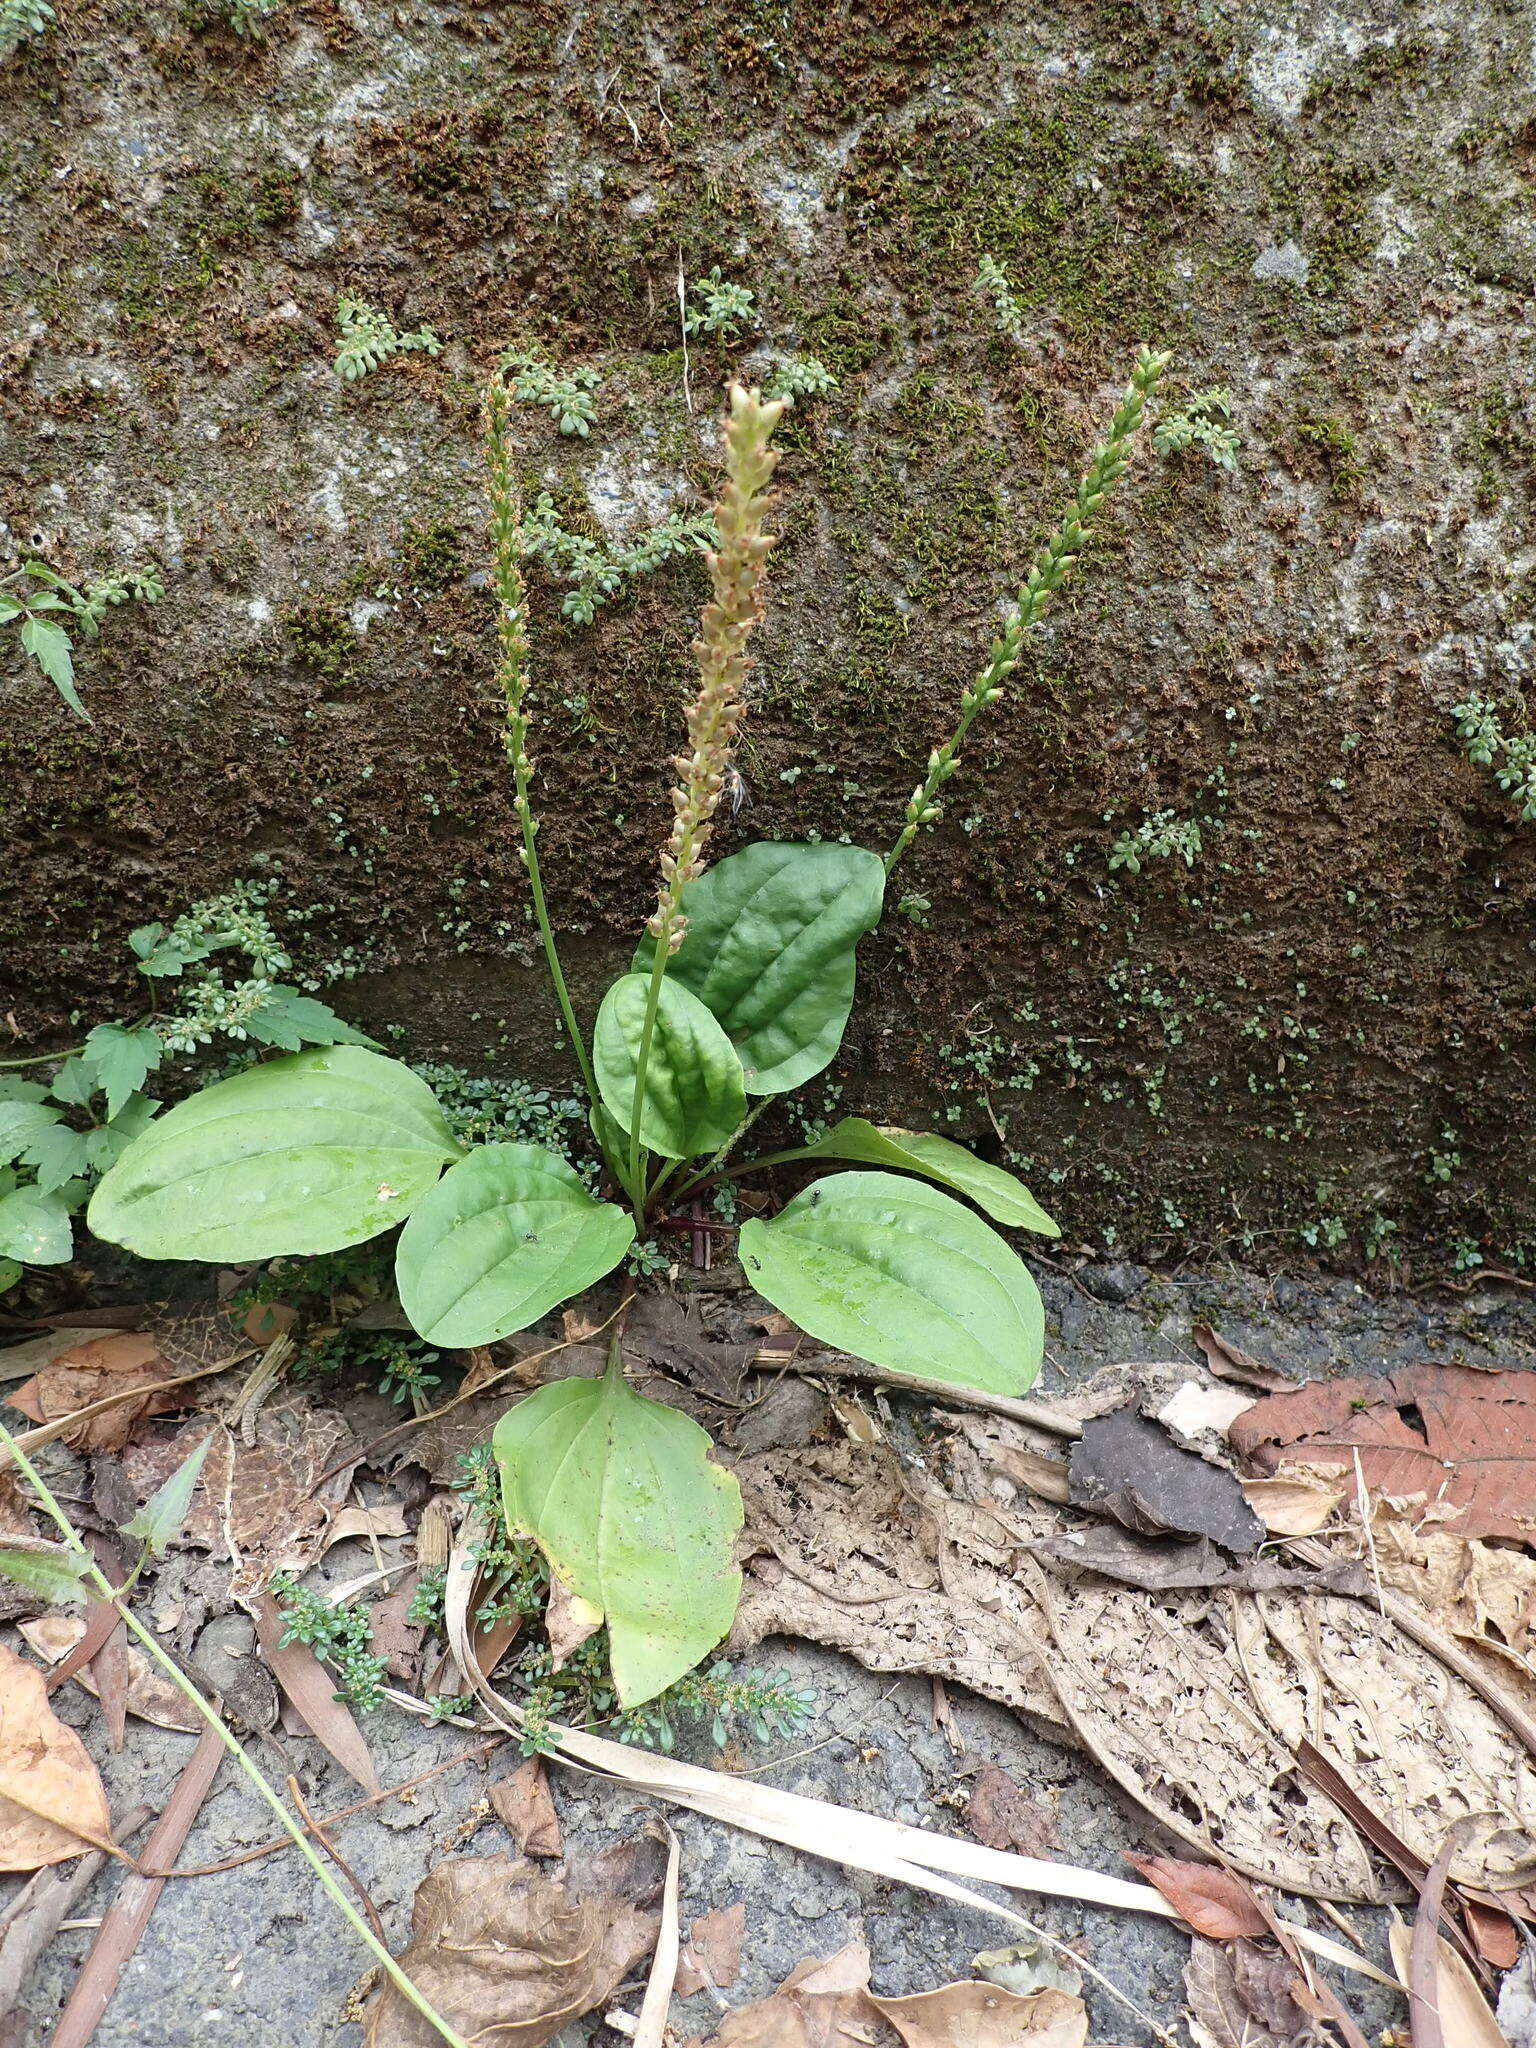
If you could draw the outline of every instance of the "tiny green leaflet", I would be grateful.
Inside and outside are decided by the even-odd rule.
[[[742,1580],[732,1561],[733,1543],[744,1517],[736,1479],[708,1459],[709,1438],[682,1413],[637,1395],[612,1364],[601,1380],[571,1379],[544,1386],[503,1414],[492,1437],[509,1531],[530,1536],[544,1552],[555,1575],[606,1619],[612,1672],[620,1700],[628,1708],[653,1698],[688,1672],[725,1637],[734,1618]]]
[[[568,1162],[543,1147],[520,1142],[480,1146],[454,1165],[417,1204],[401,1235],[395,1261],[401,1304],[413,1327],[431,1343],[460,1348],[489,1344],[525,1327],[614,1269],[635,1237],[634,1218],[614,1204],[595,1200]]]
[[[993,1229],[951,1197],[926,1183],[879,1172],[832,1175],[802,1192],[771,1222],[751,1219],[742,1227],[739,1244],[743,1270],[751,1285],[816,1340],[892,1371],[1013,1396],[1033,1384],[1043,1359],[1044,1313],[1035,1283],[1015,1253]]]
[[[82,1582],[91,1562],[84,1554],[56,1543],[13,1535],[0,1544],[0,1578],[8,1579],[51,1604],[62,1605],[78,1604],[88,1598]]]
[[[785,1093],[824,1069],[838,1050],[854,999],[856,941],[878,923],[883,900],[884,868],[878,856],[864,849],[833,843],[758,842],[718,862],[685,889],[682,906],[688,924],[683,943],[668,965],[668,974],[695,994],[717,1018],[740,1056],[748,1095]],[[638,972],[650,969],[655,942],[645,940],[631,963]]]
[[[746,1118],[746,1102],[741,1062],[712,1012],[669,974],[663,979],[646,1071],[645,1096],[640,1115],[641,1142],[647,1149],[669,1159],[686,1159],[717,1150],[728,1142]],[[603,1104],[625,1135],[629,1135],[637,1059],[651,977],[633,972],[616,980],[602,1002],[593,1038],[593,1062]]]
[[[817,1158],[842,1159],[919,1174],[964,1193],[998,1223],[1059,1238],[1060,1228],[1014,1175],[977,1157],[966,1148],[938,1135],[879,1125],[857,1116],[843,1118],[818,1140],[775,1158]]]
[[[122,1525],[122,1533],[143,1542],[156,1558],[161,1558],[186,1521],[195,1487],[212,1440],[211,1431],[160,1487],[140,1506],[131,1519]]]
[[[403,1220],[460,1149],[430,1088],[406,1066],[365,1049],[343,1045],[288,1056],[248,1070],[201,1092],[157,1118],[126,1150],[98,1185],[87,1218],[95,1235],[151,1258],[243,1260],[331,1251],[362,1242]]]

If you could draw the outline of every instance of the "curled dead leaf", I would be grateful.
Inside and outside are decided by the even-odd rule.
[[[1128,1853],[1126,1860],[1173,1903],[1190,1927],[1208,1939],[1219,1940],[1263,1936],[1268,1930],[1268,1923],[1246,1882],[1219,1865],[1203,1864],[1183,1859]]]
[[[133,1716],[163,1728],[201,1734],[206,1723],[178,1687],[162,1675],[145,1653],[133,1646],[127,1652],[126,1709]],[[50,1614],[19,1624],[19,1631],[30,1646],[51,1665],[57,1665],[83,1639],[88,1625],[85,1616]],[[72,1674],[76,1682],[94,1696],[98,1690],[90,1664]]]
[[[413,1908],[411,1940],[399,1959],[403,1969],[437,2011],[478,2048],[539,2048],[564,2026],[603,2002],[656,1941],[657,1916],[616,1892],[577,1895],[521,1857],[453,1858],[438,1865],[419,1885]],[[366,2048],[440,2048],[438,2034],[387,1981],[370,2010]]]
[[[30,1871],[80,1854],[86,1847],[101,1847],[111,1836],[111,1817],[101,1780],[79,1736],[57,1719],[49,1705],[43,1675],[8,1647],[0,1645],[0,1871]]]
[[[1271,1536],[1300,1537],[1314,1535],[1325,1527],[1346,1497],[1346,1490],[1300,1478],[1287,1467],[1281,1474],[1269,1479],[1248,1479],[1241,1482],[1244,1497]]]
[[[59,1354],[9,1397],[9,1404],[40,1426],[77,1413],[110,1396],[123,1396],[110,1409],[83,1419],[63,1433],[63,1441],[72,1449],[89,1452],[120,1451],[147,1419],[190,1406],[197,1397],[192,1387],[166,1388],[162,1383],[176,1376],[177,1369],[166,1361],[155,1338],[147,1334],[124,1333],[91,1339]]]
[[[538,1858],[558,1858],[562,1852],[561,1830],[542,1757],[535,1756],[525,1759],[511,1777],[490,1787],[489,1795],[492,1808],[509,1831],[522,1855]]]

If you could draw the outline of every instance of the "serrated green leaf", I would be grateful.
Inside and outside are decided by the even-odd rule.
[[[21,644],[55,686],[70,708],[86,722],[93,722],[82,704],[74,683],[71,639],[64,629],[35,616],[29,616],[20,628]],[[45,597],[33,599],[34,607],[57,608],[57,600],[50,604]]]
[[[52,1100],[67,1106],[86,1106],[99,1090],[100,1085],[93,1066],[79,1056],[71,1056],[62,1063],[50,1082],[48,1092]]]
[[[405,1065],[361,1048],[337,1047],[297,1054],[246,1071],[201,1092],[157,1118],[128,1148],[104,1178],[90,1204],[89,1223],[96,1235],[152,1258],[243,1260],[331,1251],[364,1241],[402,1220],[460,1150],[429,1087]]]
[[[11,1536],[0,1543],[0,1576],[10,1580],[51,1604],[65,1605],[81,1603],[88,1597],[81,1583],[89,1567],[87,1558],[64,1546],[35,1539]]]
[[[936,1135],[874,1124],[860,1116],[843,1118],[818,1140],[796,1151],[794,1157],[840,1159],[916,1173],[960,1191],[997,1222],[1054,1238],[1060,1235],[1059,1227],[1014,1175],[979,1158],[962,1146]]]
[[[622,1704],[632,1707],[654,1697],[700,1662],[728,1633],[740,1597],[740,1574],[732,1565],[733,1542],[743,1520],[736,1480],[710,1460],[706,1433],[678,1411],[641,1397],[611,1371],[601,1380],[568,1380],[545,1386],[504,1414],[493,1435],[508,1528],[536,1540],[560,1579],[607,1619],[612,1675]]]
[[[87,1171],[89,1164],[88,1136],[61,1122],[39,1133],[26,1148],[22,1159],[35,1168],[37,1189],[43,1193],[51,1193]]]
[[[211,1433],[189,1455],[176,1470],[138,1509],[130,1520],[122,1525],[122,1533],[146,1544],[156,1558],[163,1557],[170,1543],[182,1528],[188,1515],[194,1490],[212,1439]]]
[[[813,1338],[889,1370],[1009,1395],[1021,1394],[1035,1381],[1043,1358],[1044,1316],[1039,1294],[1026,1268],[1000,1235],[952,1198],[923,1182],[877,1172],[834,1175],[801,1192],[773,1221],[748,1220],[740,1232],[739,1252],[748,1282]]]
[[[23,1079],[17,1076],[0,1074],[0,1104],[14,1102],[35,1104],[46,1100],[48,1091],[45,1085]]]
[[[21,1157],[33,1142],[61,1119],[62,1111],[37,1101],[0,1101],[0,1163],[8,1163]]]
[[[89,1172],[103,1174],[120,1158],[130,1142],[146,1129],[161,1107],[159,1101],[135,1094],[130,1096],[110,1122],[86,1134],[86,1161]]]
[[[328,1005],[283,984],[273,984],[260,1007],[246,1019],[244,1028],[250,1038],[288,1050],[297,1050],[301,1045],[371,1045],[375,1042],[340,1019]]]
[[[412,1325],[428,1342],[458,1348],[489,1344],[528,1326],[614,1269],[635,1237],[633,1217],[614,1204],[595,1200],[572,1168],[556,1154],[536,1145],[509,1142],[481,1146],[457,1163],[418,1203],[401,1235],[395,1260],[401,1305]]]
[[[106,1093],[108,1122],[115,1119],[126,1102],[138,1091],[149,1074],[159,1068],[164,1048],[158,1033],[148,1026],[128,1027],[115,1023],[95,1026],[85,1040],[83,1058],[94,1074],[96,1085]]]
[[[73,1251],[73,1233],[70,1217],[70,1184],[57,1191],[43,1192],[31,1184],[20,1186],[0,1197],[0,1255],[30,1266],[67,1263]]]
[[[824,1069],[838,1049],[854,1000],[857,940],[879,921],[883,901],[884,869],[878,855],[842,845],[760,842],[724,859],[686,888],[682,903],[689,925],[682,945],[669,962],[667,974],[699,998],[718,1020],[742,1059],[747,1094],[784,1093]],[[632,966],[646,973],[654,955],[649,939],[639,947]]]
[[[746,1116],[746,1104],[741,1064],[725,1033],[708,1009],[669,974],[663,981],[648,1062],[640,1125],[643,1146],[669,1159],[688,1159],[726,1145]],[[603,1103],[617,1125],[628,1136],[635,1083],[635,1067],[650,979],[634,972],[614,982],[600,1007],[593,1043],[594,1068]]]

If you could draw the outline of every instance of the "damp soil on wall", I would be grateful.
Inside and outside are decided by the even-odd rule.
[[[773,596],[743,761],[746,803],[721,840],[820,833],[882,845],[1144,339],[1174,350],[1164,406],[1230,388],[1239,467],[1142,448],[1075,585],[1035,640],[863,952],[863,999],[846,1055],[816,1099],[927,1118],[1010,1151],[1079,1239],[1126,1248],[1520,1263],[1536,1245],[1531,1128],[1536,829],[1458,745],[1452,706],[1478,692],[1530,732],[1536,101],[1529,13],[1502,0],[1377,0],[1275,7],[1193,0],[766,0],[407,5],[281,0],[259,36],[239,36],[213,0],[156,11],[67,0],[1,71],[0,544],[81,575],[155,558],[167,596],[112,612],[79,663],[86,727],[8,643],[0,667],[0,1021],[26,1051],[134,1003],[125,932],[256,875],[342,1010],[419,1057],[555,1079],[491,691],[477,393],[506,346],[599,373],[588,439],[520,406],[523,476],[573,532],[622,537],[708,502],[715,414],[726,375],[812,353],[839,379],[790,418]],[[542,856],[578,984],[590,998],[645,913],[703,572],[679,559],[632,581],[585,626],[561,617],[561,585],[534,573]],[[340,291],[443,339],[347,384],[333,370]],[[715,266],[754,293],[760,320],[734,347],[680,335],[678,284]],[[1200,851],[1110,868],[1116,838],[1159,818],[1199,829]],[[1022,318],[1007,334],[974,279],[983,253],[1008,273]]]

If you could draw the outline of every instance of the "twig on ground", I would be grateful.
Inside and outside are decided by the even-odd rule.
[[[302,1819],[309,1830],[322,1845],[354,1889],[380,1944],[386,1943],[387,1937],[381,1918],[365,1886],[330,1838],[323,1823],[317,1822],[308,1808],[296,1775],[290,1774],[287,1779],[288,1790]]]

